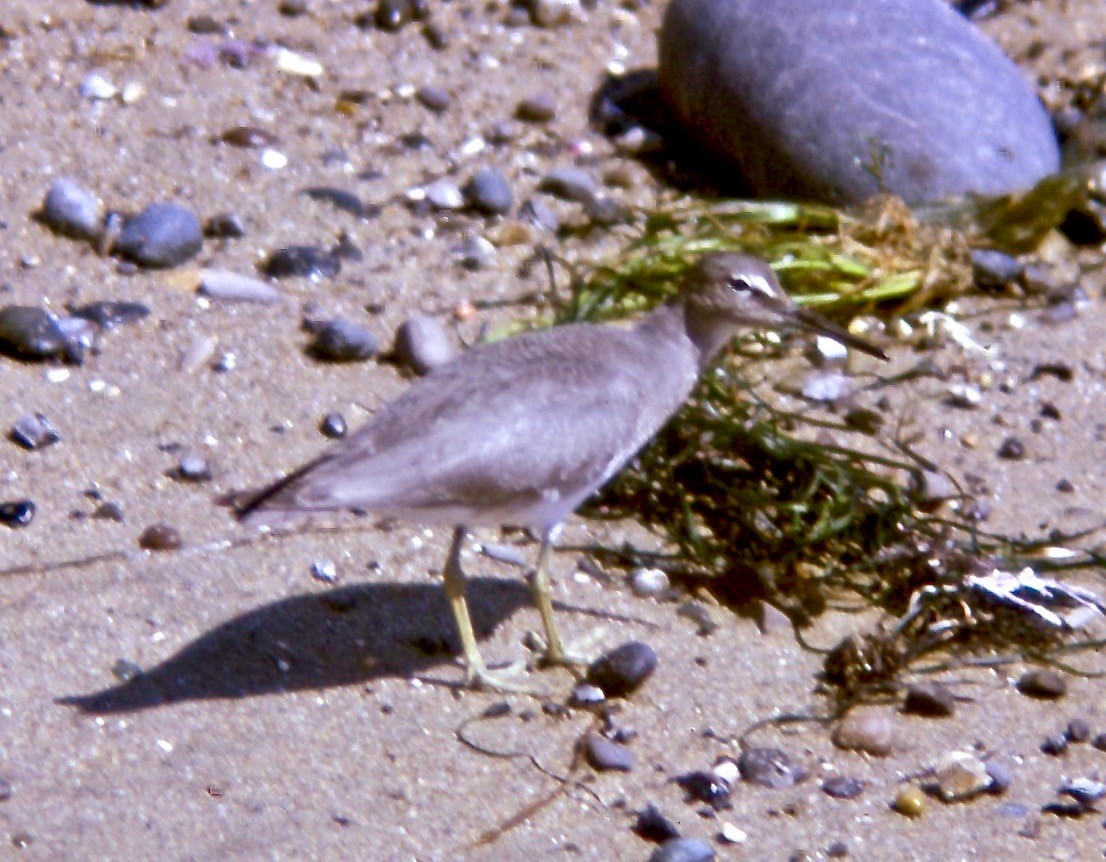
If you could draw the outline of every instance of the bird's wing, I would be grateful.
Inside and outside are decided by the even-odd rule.
[[[544,333],[541,338],[524,336],[474,350],[419,381],[363,428],[257,498],[251,510],[311,510],[351,508],[386,513],[462,519],[478,524],[547,500],[555,509],[557,497],[589,493],[635,453],[682,403],[695,377],[671,357],[645,352],[627,332],[609,327],[575,326]]]

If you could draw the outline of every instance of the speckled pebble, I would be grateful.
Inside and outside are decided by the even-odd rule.
[[[15,422],[10,432],[10,436],[13,441],[24,448],[30,450],[40,449],[58,443],[61,439],[60,431],[41,413],[25,414]]]
[[[866,784],[862,780],[846,776],[837,775],[825,779],[821,785],[822,791],[832,798],[848,800],[856,798],[863,792]]]
[[[339,362],[349,362],[364,361],[375,355],[379,349],[379,345],[375,337],[364,326],[344,318],[336,318],[323,325],[309,346],[309,352],[315,357],[326,361]]]
[[[24,499],[16,501],[0,502],[0,524],[12,528],[27,527],[33,520],[36,513],[36,507],[33,501]]]
[[[650,677],[657,667],[658,657],[653,648],[642,642],[632,641],[618,647],[597,659],[589,666],[586,677],[587,682],[600,688],[607,697],[624,697],[633,693]]]
[[[628,772],[633,769],[633,754],[627,746],[609,740],[597,733],[592,732],[585,735],[582,743],[585,757],[590,766],[598,771],[619,771]]]
[[[275,278],[290,277],[302,277],[316,283],[335,276],[341,271],[341,259],[333,251],[317,246],[294,245],[280,248],[269,255],[260,268],[265,274]]]
[[[739,772],[743,781],[754,785],[776,789],[780,789],[792,786],[806,775],[805,771],[795,766],[786,752],[776,748],[749,748],[742,752],[738,760]]]
[[[1059,699],[1067,694],[1067,679],[1059,672],[1050,668],[1036,668],[1026,671],[1017,682],[1017,688],[1022,694],[1039,699]]]
[[[41,212],[41,221],[59,233],[76,238],[90,240],[97,238],[102,230],[104,212],[102,202],[92,193],[86,190],[69,178],[59,178],[50,187],[44,199]]]
[[[492,215],[509,214],[514,202],[511,186],[506,176],[495,167],[485,166],[476,170],[464,188],[464,194],[470,206],[482,212]]]
[[[344,437],[348,431],[348,426],[346,420],[340,413],[334,412],[330,412],[325,415],[320,424],[320,432],[326,437],[330,439],[336,439]]]
[[[654,851],[649,858],[649,862],[713,862],[715,855],[711,846],[702,840],[691,838],[674,838],[665,842]]]
[[[561,199],[577,202],[588,202],[596,196],[596,183],[586,172],[578,168],[567,167],[553,169],[544,176],[540,184],[541,190]]]
[[[138,541],[139,546],[146,550],[157,551],[176,550],[182,546],[182,539],[180,534],[173,526],[163,523],[159,523],[147,527],[140,535]]]
[[[840,722],[834,730],[832,740],[837,747],[846,750],[856,751],[879,757],[888,756],[893,751],[894,737],[894,726],[891,716],[884,710],[876,708],[858,708],[849,712]]]
[[[126,220],[121,231],[114,244],[113,250],[143,267],[160,268],[176,266],[195,256],[202,248],[203,232],[199,221],[191,211],[181,205],[172,202],[153,204]]]
[[[419,375],[423,375],[452,359],[456,354],[456,350],[445,329],[437,318],[422,314],[415,314],[406,320],[397,330],[393,351],[396,359]]]
[[[0,352],[22,359],[44,359],[58,356],[66,349],[66,339],[55,317],[40,308],[28,306],[13,306],[0,308]]]

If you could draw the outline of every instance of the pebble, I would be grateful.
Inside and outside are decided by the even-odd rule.
[[[10,432],[10,438],[19,445],[28,450],[34,450],[44,448],[57,443],[61,440],[61,433],[46,416],[41,413],[25,415],[15,422]]]
[[[670,583],[667,573],[660,569],[654,568],[637,568],[630,574],[629,582],[632,592],[639,597],[652,597],[663,593],[669,589]]]
[[[41,212],[41,220],[54,230],[62,234],[80,239],[92,240],[98,237],[102,229],[104,212],[102,202],[92,193],[86,190],[69,178],[58,178],[50,187],[44,199]]]
[[[66,338],[55,317],[41,308],[26,306],[6,306],[0,310],[0,351],[16,358],[29,359],[42,359],[55,357],[63,353],[66,347]]]
[[[594,732],[585,735],[583,742],[584,755],[588,763],[598,771],[619,771],[628,772],[633,769],[633,754],[627,746],[612,741]]]
[[[1007,437],[998,448],[997,452],[997,456],[1005,460],[1020,460],[1024,458],[1026,454],[1026,448],[1023,442],[1016,437]]]
[[[437,318],[423,314],[415,314],[402,323],[396,333],[393,351],[398,361],[419,375],[423,375],[435,368],[451,360],[457,353],[445,329]]]
[[[1106,751],[1106,733],[1100,733],[1095,735],[1091,741],[1091,746],[1100,751]]]
[[[113,328],[117,326],[130,324],[149,316],[150,310],[148,306],[137,302],[118,300],[102,300],[88,303],[70,310],[72,315],[95,324],[105,330]]]
[[[313,578],[321,582],[330,584],[336,582],[338,578],[336,567],[332,560],[320,559],[312,561],[311,572]]]
[[[530,18],[532,23],[537,26],[550,28],[584,19],[583,9],[580,0],[530,0],[527,4]]]
[[[706,803],[716,810],[721,810],[729,806],[731,791],[731,784],[712,772],[696,771],[676,777],[676,781],[686,792],[690,800]]]
[[[489,215],[501,215],[511,212],[514,202],[511,186],[506,176],[498,169],[490,166],[485,166],[476,170],[464,188],[464,195],[470,206]]]
[[[335,318],[327,323],[320,329],[309,347],[309,352],[317,358],[334,362],[352,362],[368,360],[379,351],[379,345],[375,337],[364,326],[344,318]]]
[[[461,209],[465,204],[464,196],[456,184],[446,179],[442,179],[428,185],[424,188],[425,196],[432,206],[439,210],[454,210]]]
[[[279,143],[278,136],[264,129],[255,126],[239,125],[226,130],[218,137],[218,141],[237,147],[247,149],[257,149],[265,147],[271,147]]]
[[[1025,695],[1036,698],[1053,700],[1064,697],[1067,692],[1067,681],[1061,673],[1051,668],[1037,668],[1026,671],[1018,680],[1016,684],[1018,691]]]
[[[560,229],[560,220],[557,215],[549,206],[539,199],[531,199],[522,205],[519,215],[525,221],[544,231],[555,234]]]
[[[319,246],[305,245],[294,245],[280,248],[268,256],[260,268],[266,274],[274,278],[293,277],[302,277],[316,283],[339,274],[341,267],[341,258],[332,251]]]
[[[848,377],[838,372],[830,371],[828,372],[816,372],[805,375],[799,391],[802,397],[810,401],[822,403],[833,403],[851,394],[852,390],[852,384]]]
[[[588,202],[596,196],[596,182],[584,171],[577,168],[568,167],[554,169],[545,175],[541,181],[539,188],[543,191],[565,200],[577,202]]]
[[[125,221],[121,231],[113,246],[114,251],[144,267],[159,268],[176,266],[195,256],[202,248],[203,232],[199,221],[191,211],[177,203],[157,203],[150,206]]]
[[[743,781],[759,786],[776,789],[791,787],[807,775],[804,769],[795,765],[787,753],[778,748],[752,748],[744,750],[738,759],[738,770]]]
[[[596,686],[602,690],[607,697],[626,697],[638,689],[655,671],[658,661],[657,653],[645,642],[631,641],[616,648],[592,662],[586,674],[586,682]]]
[[[629,221],[630,212],[626,206],[613,197],[604,195],[597,195],[584,202],[585,210],[589,220],[593,225],[601,227],[608,227]]]
[[[142,675],[142,668],[134,662],[121,658],[112,666],[112,674],[121,682],[126,683]]]
[[[722,821],[719,834],[719,840],[731,844],[740,844],[745,842],[748,838],[747,833],[731,823]]]
[[[180,533],[173,527],[164,523],[159,523],[147,527],[140,535],[138,541],[139,546],[146,550],[157,551],[176,550],[182,546],[182,539]]]
[[[269,304],[277,302],[282,298],[280,292],[270,285],[256,278],[228,271],[206,269],[200,271],[200,281],[198,289],[201,294],[222,302],[240,302]]]
[[[8,801],[14,794],[14,788],[12,782],[3,776],[0,776],[0,802]]]
[[[985,764],[974,754],[958,751],[954,751],[944,754],[935,767],[935,777],[939,795],[946,802],[962,801],[975,796],[990,788],[992,780]]]
[[[570,698],[571,705],[582,707],[590,707],[602,703],[606,700],[606,696],[603,690],[597,686],[588,684],[579,684],[573,688]]]
[[[201,482],[209,480],[213,475],[209,464],[202,456],[191,454],[182,457],[174,472],[175,477],[184,481]]]
[[[912,784],[903,787],[897,792],[892,805],[893,809],[904,816],[915,818],[922,816],[925,812],[926,804],[926,797],[921,788]]]
[[[204,235],[213,238],[228,239],[243,238],[247,232],[243,220],[236,214],[229,211],[212,216],[205,222],[203,230]]]
[[[713,862],[715,855],[711,846],[702,840],[691,838],[674,838],[666,841],[657,848],[649,857],[649,862]]]
[[[412,21],[424,16],[419,12],[422,8],[421,2],[412,2],[412,0],[380,0],[375,13],[374,19],[376,27],[384,31],[395,32]]]
[[[1106,783],[1087,778],[1074,778],[1066,781],[1058,790],[1059,795],[1066,795],[1085,805],[1090,806],[1106,797]]]
[[[986,766],[987,774],[990,780],[990,784],[988,788],[988,792],[995,796],[1003,795],[1010,789],[1013,779],[1010,769],[1006,764],[994,760],[986,761]]]
[[[427,109],[436,113],[442,113],[449,109],[452,102],[452,98],[448,91],[441,87],[428,85],[419,88],[415,94],[415,98]]]
[[[955,711],[955,695],[944,685],[938,682],[913,684],[907,687],[903,708],[906,712],[929,717],[948,717],[953,715]]]
[[[650,802],[645,807],[636,813],[636,820],[632,830],[644,840],[660,843],[670,839],[679,837],[679,830],[655,803]]]
[[[80,96],[93,101],[105,101],[114,98],[118,91],[117,87],[99,71],[92,71],[82,81],[79,88]]]
[[[863,791],[866,783],[859,779],[839,775],[826,778],[821,785],[822,791],[832,798],[850,800],[858,797]]]
[[[92,517],[103,520],[108,520],[120,523],[125,522],[125,515],[120,505],[113,502],[102,502],[93,512]]]
[[[16,501],[0,502],[0,523],[10,528],[27,527],[33,520],[36,512],[36,507],[33,501],[25,499]]]
[[[515,114],[518,119],[526,122],[541,123],[548,122],[556,117],[556,103],[551,93],[541,93],[529,97],[521,101],[517,106]]]
[[[658,77],[663,98],[686,131],[731,171],[737,170],[756,196],[855,203],[886,191],[914,204],[974,192],[993,196],[1027,188],[1059,169],[1059,150],[1049,117],[1019,68],[989,39],[941,0],[917,0],[858,6],[856,0],[774,0],[673,0],[667,8],[658,39]]]
[[[992,249],[971,249],[970,256],[975,283],[982,288],[1002,288],[1016,283],[1024,271],[1024,265],[1014,257],[1004,252]]]
[[[326,203],[357,218],[368,218],[371,212],[371,208],[365,205],[359,197],[352,192],[346,190],[328,186],[314,186],[303,189],[303,194],[312,200]]]
[[[894,739],[894,726],[890,715],[882,709],[870,708],[859,708],[851,711],[842,719],[833,732],[832,740],[839,748],[868,754],[878,757],[884,757],[892,754]]]
[[[320,432],[326,437],[330,439],[337,439],[346,436],[348,430],[348,426],[346,420],[340,413],[334,412],[330,412],[325,415],[320,424]]]
[[[1066,736],[1061,733],[1056,733],[1045,738],[1040,745],[1041,752],[1049,756],[1058,757],[1065,753],[1068,747],[1069,742]]]
[[[1080,744],[1087,742],[1091,736],[1091,728],[1089,724],[1086,720],[1079,718],[1070,720],[1065,730],[1065,735],[1070,743]]]
[[[467,269],[476,271],[488,268],[495,262],[496,250],[494,245],[484,237],[474,234],[469,234],[464,237],[456,250],[460,263]]]

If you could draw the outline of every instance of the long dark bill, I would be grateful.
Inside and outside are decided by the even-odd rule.
[[[854,348],[871,356],[887,361],[888,357],[880,348],[868,341],[854,335],[845,328],[818,314],[802,307],[797,307],[794,312],[793,319],[795,324],[802,329],[817,334],[825,335],[849,347]]]

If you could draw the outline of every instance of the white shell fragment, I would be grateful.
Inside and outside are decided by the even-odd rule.
[[[997,569],[985,576],[969,576],[966,580],[967,586],[1003,604],[1023,610],[1034,615],[1051,626],[1066,629],[1083,628],[1093,621],[1106,615],[1106,606],[1098,595],[1089,590],[1038,576],[1032,568],[1027,567],[1017,574]]]
[[[321,63],[303,56],[286,48],[281,47],[277,50],[276,55],[277,68],[282,72],[303,77],[317,77],[323,74],[324,68]]]

